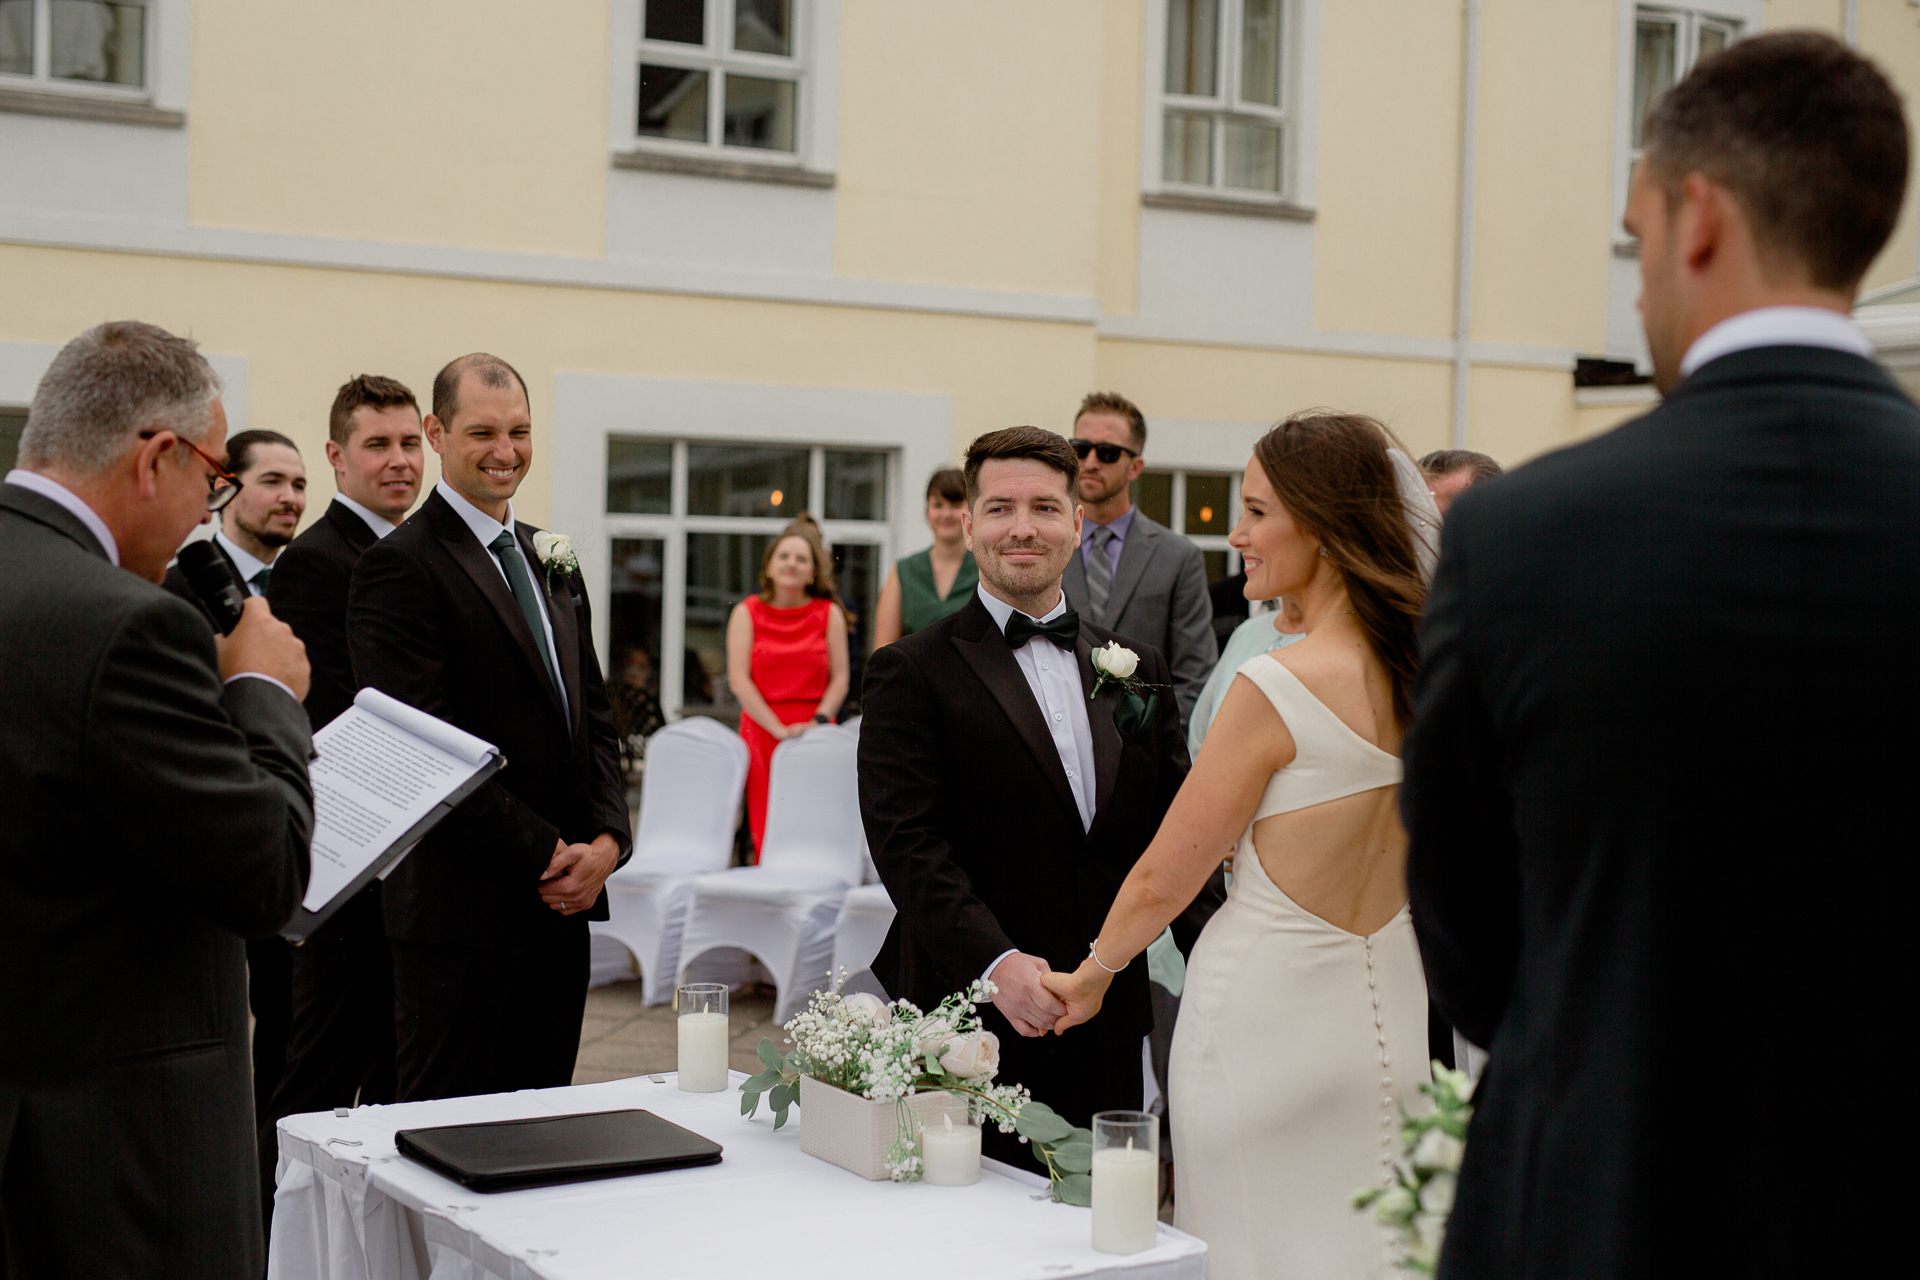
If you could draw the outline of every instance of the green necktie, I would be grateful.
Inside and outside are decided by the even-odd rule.
[[[255,573],[249,581],[256,588],[259,595],[266,595],[272,571],[270,567],[263,567]]]
[[[513,535],[504,529],[489,546],[502,566],[513,595],[530,630],[533,640],[556,692],[561,692],[561,686],[547,642],[543,615],[534,584],[529,574],[524,556]]]

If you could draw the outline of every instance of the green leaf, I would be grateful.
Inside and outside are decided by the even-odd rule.
[[[798,1100],[799,1086],[795,1083],[780,1083],[773,1087],[770,1094],[770,1103],[777,1111],[784,1111]]]
[[[752,1117],[756,1111],[760,1098],[759,1092],[748,1092],[743,1089],[741,1107],[741,1115],[748,1117]]]
[[[743,1091],[749,1091],[757,1093],[764,1092],[781,1082],[783,1076],[779,1071],[767,1070],[756,1074],[743,1083],[741,1087]]]
[[[1032,1142],[1041,1143],[1056,1143],[1064,1140],[1073,1134],[1074,1127],[1047,1106],[1038,1102],[1028,1102],[1021,1110],[1016,1125],[1017,1132]]]
[[[1068,1173],[1091,1173],[1092,1142],[1068,1140],[1050,1148],[1050,1155],[1053,1163],[1058,1169]]]
[[[774,1127],[776,1131],[783,1127],[788,1117],[788,1110],[786,1105],[782,1105],[776,1102],[774,1106],[775,1123]]]
[[[1062,1203],[1091,1207],[1092,1184],[1090,1175],[1083,1173],[1072,1173],[1062,1177],[1053,1184],[1054,1198]]]
[[[777,1074],[783,1070],[784,1065],[782,1057],[774,1043],[770,1038],[763,1038],[760,1042],[758,1048],[758,1057],[765,1067],[771,1072]]]

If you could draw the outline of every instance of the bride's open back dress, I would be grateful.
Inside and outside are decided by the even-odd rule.
[[[1397,1152],[1400,1105],[1424,1102],[1417,1087],[1430,1078],[1427,1053],[1427,992],[1407,907],[1369,937],[1346,932],[1299,907],[1274,884],[1259,861],[1250,826],[1236,846],[1231,896],[1203,931],[1189,964],[1171,1056],[1169,1099],[1177,1183],[1175,1225],[1209,1244],[1209,1280],[1342,1280],[1391,1274],[1392,1256],[1384,1229],[1347,1203],[1354,1189],[1380,1182],[1385,1158]],[[1254,821],[1401,782],[1401,761],[1357,735],[1273,657],[1262,654],[1237,669],[1267,695],[1296,742],[1296,759],[1270,778]]]

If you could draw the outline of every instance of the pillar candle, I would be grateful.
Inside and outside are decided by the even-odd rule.
[[[938,1186],[964,1186],[978,1183],[981,1172],[981,1128],[968,1124],[954,1125],[950,1116],[943,1113],[940,1125],[924,1127],[920,1136],[923,1161],[922,1181]]]
[[[1092,1247],[1097,1251],[1114,1254],[1131,1254],[1151,1248],[1156,1244],[1158,1197],[1158,1159],[1153,1151],[1128,1147],[1095,1149],[1092,1159]]]
[[[729,1019],[727,1014],[714,1012],[683,1013],[678,1019],[678,1087],[685,1092],[723,1092],[728,1086]]]

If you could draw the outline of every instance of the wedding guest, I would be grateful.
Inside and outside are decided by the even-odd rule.
[[[361,374],[339,387],[329,412],[326,452],[337,490],[326,511],[276,559],[267,599],[307,646],[314,677],[304,706],[316,732],[349,708],[358,689],[349,652],[347,621],[352,574],[365,550],[397,528],[419,494],[424,463],[420,413],[413,393],[396,379]],[[291,955],[289,1027],[285,1068],[262,1122],[259,1139],[269,1232],[277,1155],[276,1122],[284,1116],[345,1106],[390,1103],[397,1094],[392,951],[385,933],[381,881],[375,880],[338,910]]]
[[[647,650],[636,645],[627,649],[616,664],[619,676],[608,688],[617,729],[621,738],[623,764],[630,773],[637,767],[644,755],[646,740],[667,722],[659,700],[653,661]]]
[[[727,629],[727,682],[742,711],[738,730],[750,750],[746,800],[754,862],[758,860],[764,834],[771,759],[777,743],[833,721],[847,695],[850,679],[847,613],[837,603],[832,562],[815,524],[804,514],[771,542],[763,554],[758,592],[734,606]]]
[[[881,591],[876,610],[875,648],[889,644],[961,609],[971,598],[978,576],[974,558],[965,545],[961,524],[964,507],[964,477],[958,469],[944,468],[932,474],[927,485],[925,519],[935,538],[931,548],[898,560]]]
[[[1166,661],[1154,649],[1138,646],[1132,687],[1100,682],[1090,662],[1094,647],[1127,642],[1080,620],[1061,590],[1061,576],[1076,551],[1081,523],[1074,498],[1077,461],[1066,439],[1026,425],[981,435],[967,451],[965,532],[981,573],[974,599],[957,612],[873,654],[866,673],[858,763],[862,815],[875,864],[899,912],[872,969],[889,993],[928,1008],[983,977],[999,988],[983,1020],[1000,1041],[1001,1080],[1020,1084],[1075,1124],[1085,1125],[1094,1111],[1141,1105],[1141,1045],[1152,1019],[1144,965],[1122,976],[1110,1009],[1092,1025],[1060,1037],[1047,1036],[1063,1008],[1041,984],[1042,975],[1083,955],[1085,922],[1099,917],[1171,800],[1188,767]],[[1031,1162],[1014,1139],[989,1131],[986,1149],[999,1158]]]
[[[1466,450],[1442,450],[1429,453],[1420,460],[1421,468],[1428,478],[1430,491],[1443,517],[1457,497],[1476,482],[1504,474],[1504,470],[1497,461],[1484,454]]]
[[[1217,868],[1222,850],[1235,844],[1233,889],[1193,949],[1172,1051],[1169,1111],[1180,1184],[1175,1223],[1209,1243],[1208,1275],[1216,1280],[1380,1275],[1384,1260],[1381,1228],[1347,1206],[1350,1193],[1385,1173],[1401,1108],[1422,1105],[1427,1029],[1426,992],[1404,886],[1406,838],[1397,814],[1401,738],[1410,715],[1416,633],[1439,520],[1419,470],[1377,421],[1317,410],[1285,420],[1260,440],[1242,482],[1243,515],[1229,539],[1247,565],[1249,597],[1295,600],[1306,628],[1301,642],[1239,666],[1188,780],[1123,885],[1080,966],[1042,979],[1068,1009],[1056,1026],[1064,1031],[1100,1013],[1104,1000],[1142,966],[1135,961]]]
[[[1183,726],[1217,657],[1203,556],[1196,545],[1147,517],[1132,504],[1130,485],[1142,472],[1148,430],[1141,410],[1116,393],[1096,392],[1085,397],[1077,414],[1071,444],[1080,465],[1077,490],[1087,526],[1077,555],[1068,562],[1063,581],[1069,605],[1092,623],[1159,650],[1170,664],[1174,693]]]
[[[249,1062],[243,938],[273,935],[294,914],[306,886],[313,821],[307,763],[312,737],[300,701],[309,680],[302,644],[262,599],[249,599],[234,631],[217,640],[201,615],[156,585],[182,539],[236,493],[224,466],[226,422],[217,375],[191,342],[140,322],[107,322],[66,344],[38,384],[21,441],[20,463],[0,486],[0,873],[0,1270],[13,1277],[173,1276],[249,1280],[266,1272]]]
[[[1280,608],[1262,612],[1239,624],[1232,633],[1196,704],[1188,730],[1189,753],[1196,759],[1209,727],[1240,666],[1253,657],[1281,649],[1304,638],[1306,622],[1297,603],[1288,597],[1275,602]]]
[[[1911,726],[1920,721],[1920,534],[1920,414],[1849,318],[1861,281],[1896,227],[1910,162],[1902,98],[1874,66],[1828,35],[1793,31],[1758,34],[1706,59],[1650,108],[1624,220],[1638,244],[1642,316],[1661,404],[1643,417],[1467,492],[1453,505],[1424,633],[1405,793],[1414,917],[1437,1004],[1471,1042],[1489,1047],[1439,1269],[1441,1277],[1861,1274],[1883,1266],[1886,1208],[1851,1171],[1884,1167],[1902,1140],[1898,1027],[1912,1004],[1911,949],[1903,917],[1913,842]]]
[[[436,375],[423,434],[441,461],[441,478],[413,518],[362,552],[350,589],[347,636],[358,680],[496,745],[508,763],[423,839],[383,883],[382,906],[394,960],[397,1095],[403,1101],[570,1085],[580,1039],[589,973],[589,919],[608,919],[604,881],[631,853],[630,821],[618,740],[592,636],[590,607],[579,566],[540,556],[535,529],[516,518],[513,500],[533,463],[533,426],[524,380],[498,356],[476,353],[453,360]]]

